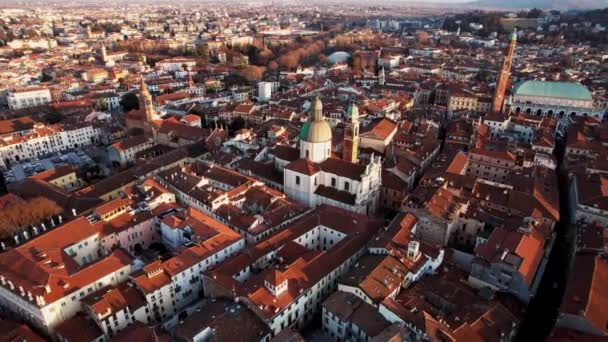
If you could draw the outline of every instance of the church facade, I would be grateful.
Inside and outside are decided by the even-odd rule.
[[[314,103],[312,118],[303,127],[300,133],[300,159],[294,161],[285,166],[283,170],[284,191],[286,195],[310,207],[326,204],[367,215],[372,214],[377,210],[381,185],[381,162],[380,157],[372,157],[370,162],[366,165],[358,164],[348,160],[339,159],[331,156],[332,138],[332,132],[322,113],[322,102],[317,98]]]

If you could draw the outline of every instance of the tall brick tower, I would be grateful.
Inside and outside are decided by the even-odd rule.
[[[106,47],[104,43],[101,43],[101,49],[100,47],[101,55],[101,59],[103,63],[107,63],[108,62],[107,51]]]
[[[356,163],[358,159],[359,131],[359,121],[358,119],[359,115],[358,108],[355,104],[351,104],[348,110],[348,114],[350,117],[350,121],[346,122],[345,126],[343,142],[343,151],[342,160],[348,161],[352,163]]]
[[[502,111],[505,95],[509,82],[510,75],[513,58],[516,46],[516,38],[517,36],[515,28],[511,34],[510,40],[510,44],[506,55],[503,61],[502,66],[497,82],[494,95],[493,101],[492,112],[498,112]]]
[[[156,114],[153,103],[151,94],[149,92],[144,79],[142,75],[141,77],[139,93],[139,106],[140,110],[144,111],[145,114],[144,123],[145,130],[152,130],[152,123],[155,118],[156,120]]]

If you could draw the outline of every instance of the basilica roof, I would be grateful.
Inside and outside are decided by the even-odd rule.
[[[592,100],[592,96],[590,91],[586,87],[579,83],[573,82],[556,82],[531,80],[533,81],[525,81],[520,83],[515,86],[513,92],[515,95],[526,96],[531,96],[548,97],[569,99],[576,100]]]

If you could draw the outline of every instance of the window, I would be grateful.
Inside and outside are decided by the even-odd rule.
[[[350,189],[350,184],[349,182],[345,182],[344,185],[344,189],[345,191],[349,191],[350,190],[349,187]]]
[[[331,180],[331,186],[334,187],[336,186],[336,179],[332,177]]]
[[[300,178],[301,177],[297,176],[295,178],[296,185],[300,185]]]

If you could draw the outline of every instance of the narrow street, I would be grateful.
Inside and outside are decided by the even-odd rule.
[[[551,332],[556,322],[570,271],[576,235],[576,226],[569,224],[570,218],[568,207],[568,179],[567,172],[561,169],[564,152],[563,142],[559,141],[556,147],[556,154],[558,162],[560,198],[560,221],[555,226],[556,237],[554,245],[549,257],[547,266],[535,297],[531,300],[527,312],[516,337],[516,341],[544,341]]]

